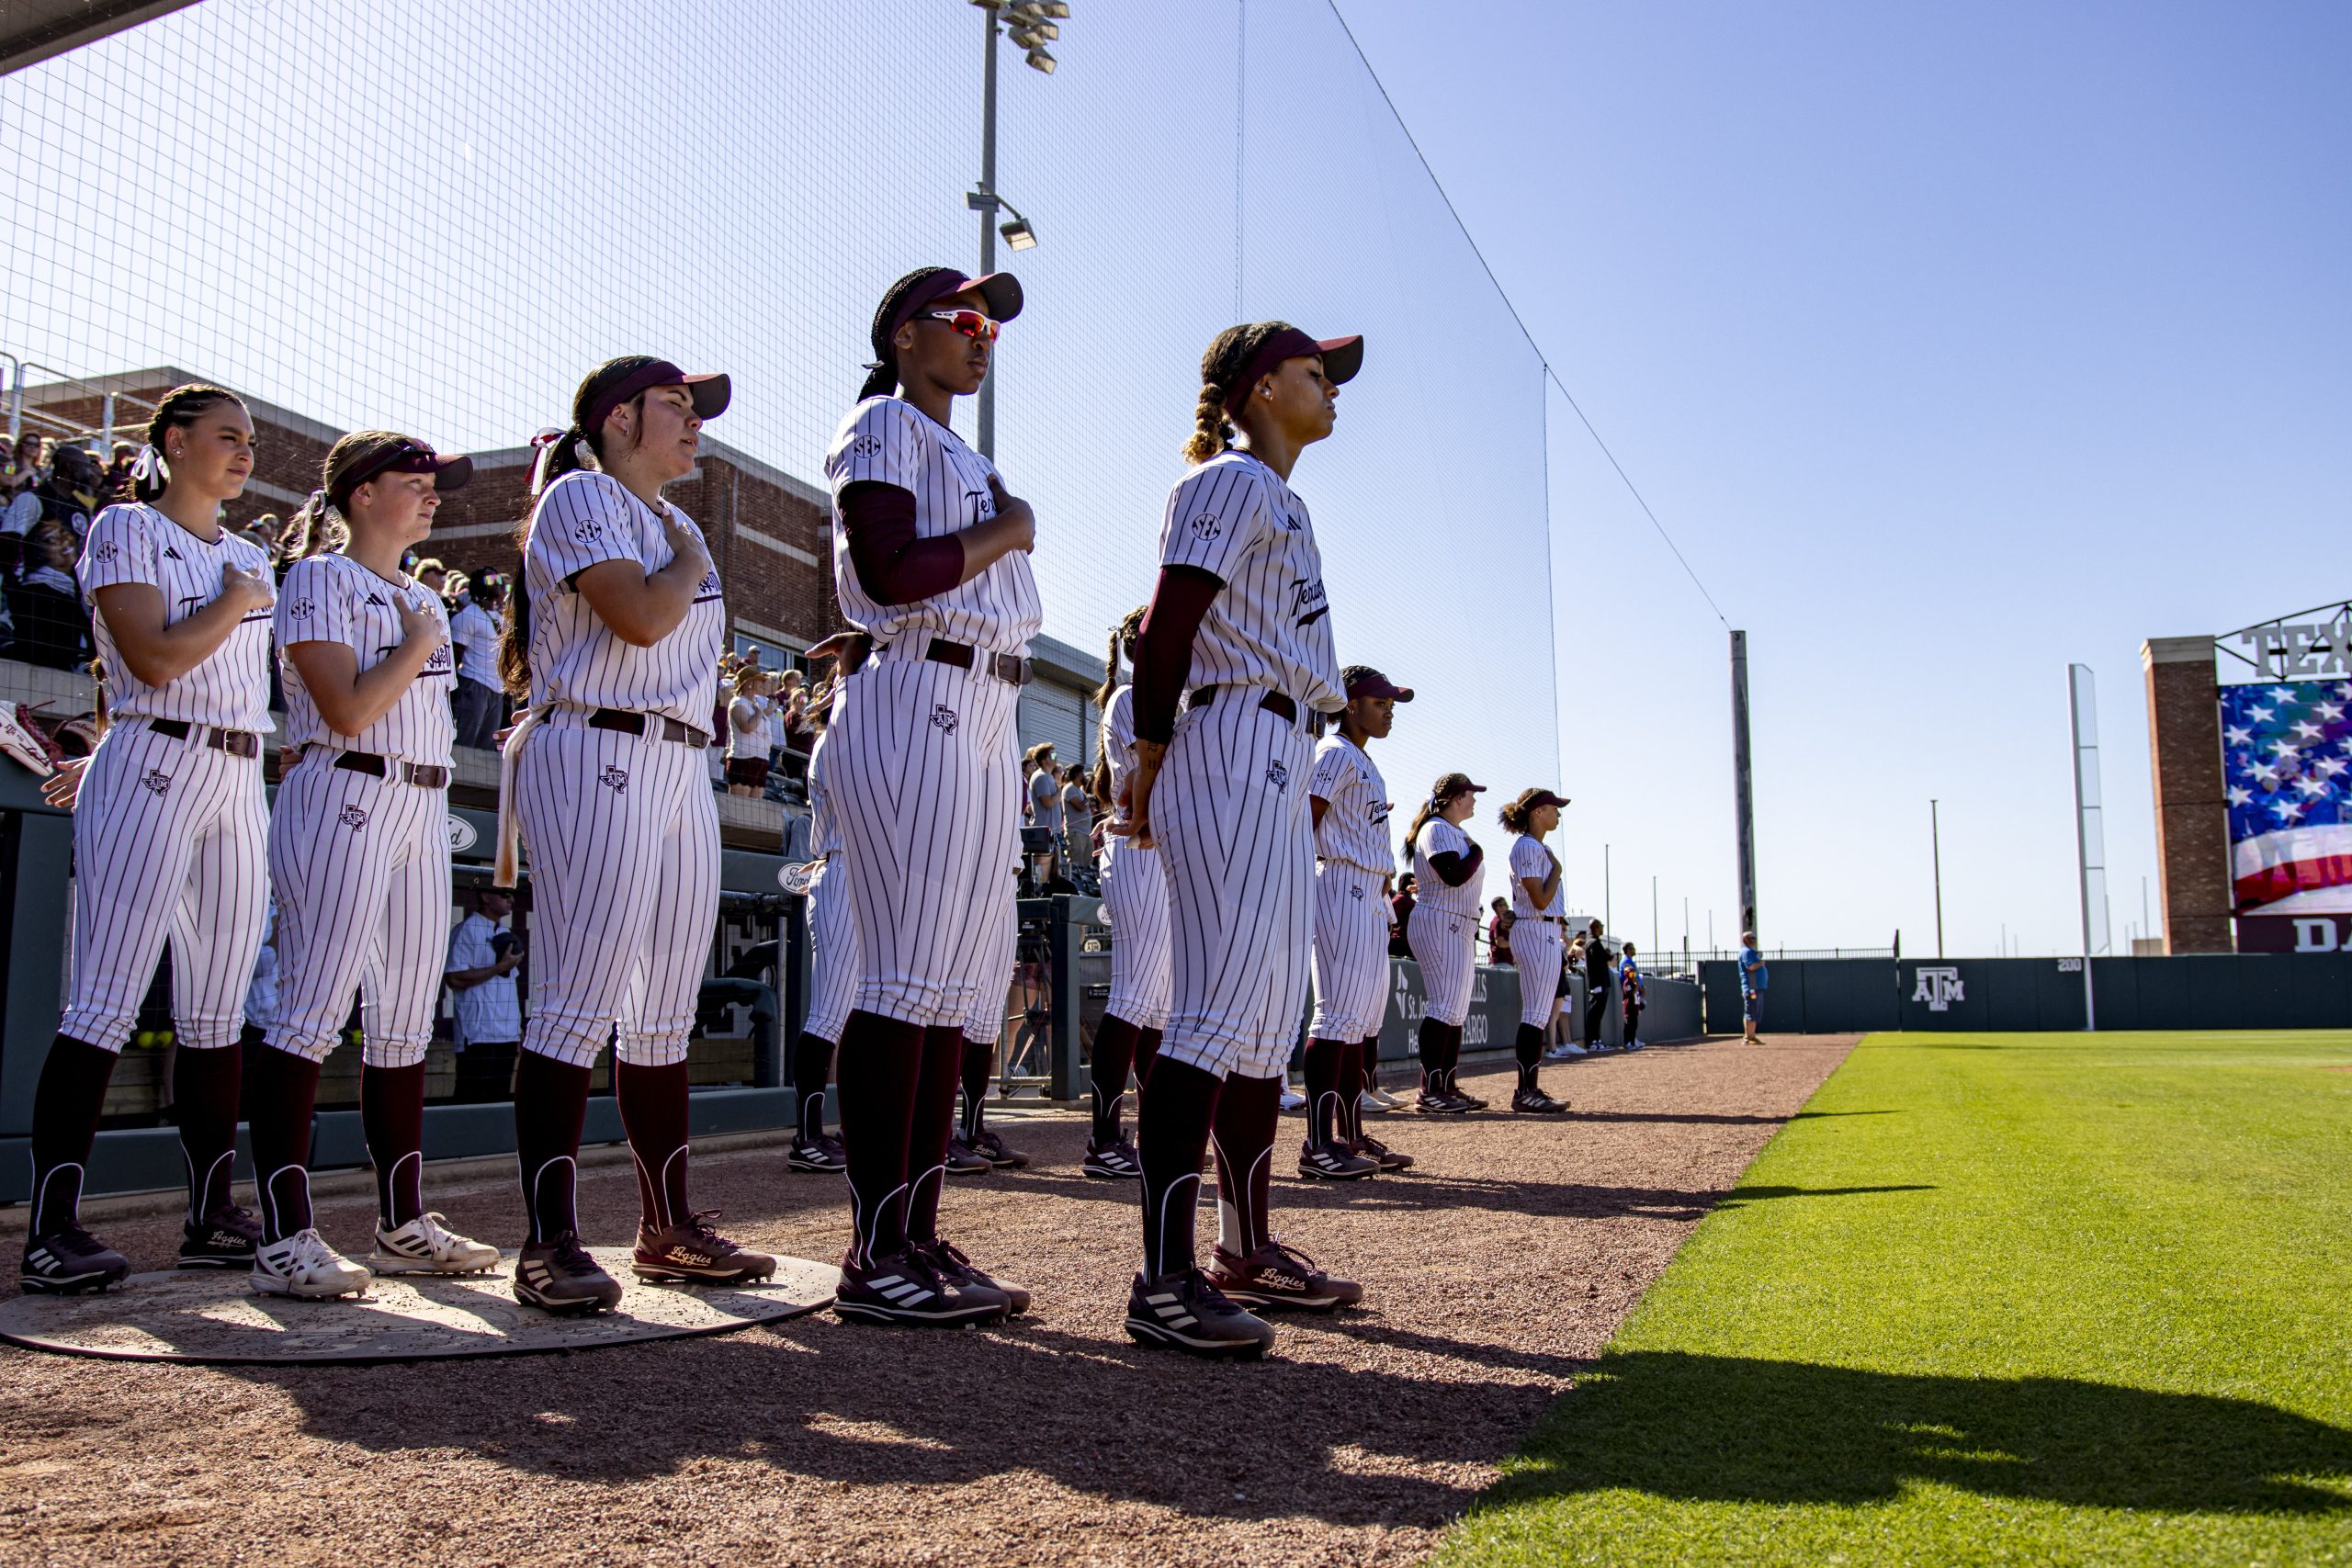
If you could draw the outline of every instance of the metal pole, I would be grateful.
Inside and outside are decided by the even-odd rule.
[[[981,171],[978,186],[984,199],[980,206],[979,276],[994,271],[997,209],[996,195],[997,89],[999,13],[994,7],[982,8],[986,34]],[[982,456],[994,457],[996,374],[992,354],[989,372],[978,392],[977,446]]]
[[[2085,664],[2068,665],[2070,729],[2077,834],[2083,976],[2086,1031],[2096,1029],[2093,976],[2094,955],[2108,947],[2109,919],[2105,877],[2102,810],[2098,770],[2094,672]]]
[[[1652,952],[1654,956],[1659,953],[1662,947],[1658,913],[1657,877],[1654,874],[1652,880],[1653,904],[1653,940]]]
[[[1611,936],[1614,937],[1611,895],[1611,880],[1610,865],[1611,845],[1604,843],[1604,931]]]
[[[1747,645],[1745,630],[1732,630],[1730,636],[1734,746],[1736,826],[1741,924],[1743,931],[1758,931]]]
[[[1939,829],[1938,814],[1938,801],[1931,798],[1931,850],[1934,870],[1934,894],[1938,940],[1937,953],[1939,960],[1945,956],[1943,924],[1940,892]]]

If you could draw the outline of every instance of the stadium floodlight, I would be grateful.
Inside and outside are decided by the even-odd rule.
[[[1057,62],[1051,53],[1040,47],[1029,51],[1024,57],[1028,65],[1043,73],[1053,74]]]
[[[1068,4],[1063,0],[1044,0],[1039,8],[1046,17],[1056,20],[1069,19],[1070,13]]]
[[[1000,201],[1005,209],[1012,213],[1012,217],[999,226],[999,230],[1011,251],[1018,252],[1035,247],[1037,241],[1035,233],[1029,221],[1007,202]]]
[[[1023,25],[1012,28],[1009,31],[1009,35],[1014,45],[1026,51],[1034,51],[1042,47],[1046,40],[1042,33],[1035,27]]]

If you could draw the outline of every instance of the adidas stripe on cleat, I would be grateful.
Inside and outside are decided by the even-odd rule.
[[[1297,1171],[1302,1178],[1313,1179],[1359,1179],[1377,1175],[1383,1168],[1378,1160],[1357,1154],[1344,1141],[1322,1144],[1309,1143],[1303,1145],[1297,1161]]]
[[[376,1273],[385,1275],[410,1274],[458,1275],[480,1272],[494,1267],[500,1260],[499,1249],[447,1230],[444,1215],[435,1213],[423,1214],[389,1232],[379,1226],[368,1264]]]
[[[20,1288],[27,1293],[74,1294],[100,1292],[124,1279],[130,1272],[128,1259],[75,1224],[57,1232],[28,1238],[20,1267]]]
[[[255,1252],[250,1276],[253,1288],[257,1293],[318,1300],[364,1293],[374,1280],[371,1271],[336,1252],[314,1228],[306,1228],[274,1243],[265,1242]]]
[[[1139,1159],[1133,1146],[1122,1138],[1106,1144],[1098,1144],[1091,1139],[1081,1167],[1084,1176],[1105,1179],[1139,1179],[1143,1174]]]
[[[559,1315],[580,1315],[617,1309],[623,1298],[623,1287],[581,1247],[576,1235],[568,1233],[550,1243],[527,1244],[519,1251],[512,1287],[518,1302]]]
[[[1001,1291],[973,1283],[958,1283],[944,1279],[925,1257],[911,1249],[863,1266],[844,1258],[832,1308],[843,1321],[916,1326],[959,1326],[994,1323],[1007,1316],[1012,1300]]]
[[[1261,1357],[1275,1342],[1276,1329],[1217,1292],[1196,1268],[1148,1280],[1139,1273],[1132,1282],[1125,1326],[1138,1343],[1162,1346],[1213,1359],[1252,1359]]]

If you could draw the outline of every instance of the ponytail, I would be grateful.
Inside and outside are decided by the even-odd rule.
[[[1236,431],[1226,402],[1259,349],[1277,333],[1293,330],[1288,322],[1273,321],[1239,324],[1219,333],[1204,355],[1201,363],[1202,384],[1195,408],[1195,427],[1183,446],[1184,459],[1194,467],[1208,461],[1231,446]]]
[[[1498,818],[1506,830],[1517,834],[1524,834],[1528,829],[1529,809],[1519,800],[1503,803],[1498,811]]]
[[[348,542],[348,525],[340,509],[330,501],[326,489],[314,490],[302,507],[288,521],[280,548],[280,559],[288,565],[311,556],[341,548]]]
[[[1415,854],[1419,833],[1429,821],[1440,814],[1442,806],[1432,797],[1424,801],[1411,821],[1404,840],[1405,853],[1408,856]]]
[[[1133,610],[1111,629],[1106,653],[1104,680],[1093,694],[1096,707],[1106,709],[1123,682],[1121,678],[1123,655],[1127,662],[1132,662],[1136,645],[1148,605]]]

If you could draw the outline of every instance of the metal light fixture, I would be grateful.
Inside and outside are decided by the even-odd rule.
[[[1018,252],[1035,247],[1037,242],[1036,235],[1028,221],[1016,214],[1014,218],[999,225],[999,231],[1006,242],[1009,250]]]
[[[1026,63],[1032,68],[1049,75],[1054,73],[1057,63],[1055,57],[1043,48],[1030,49],[1025,56]]]

